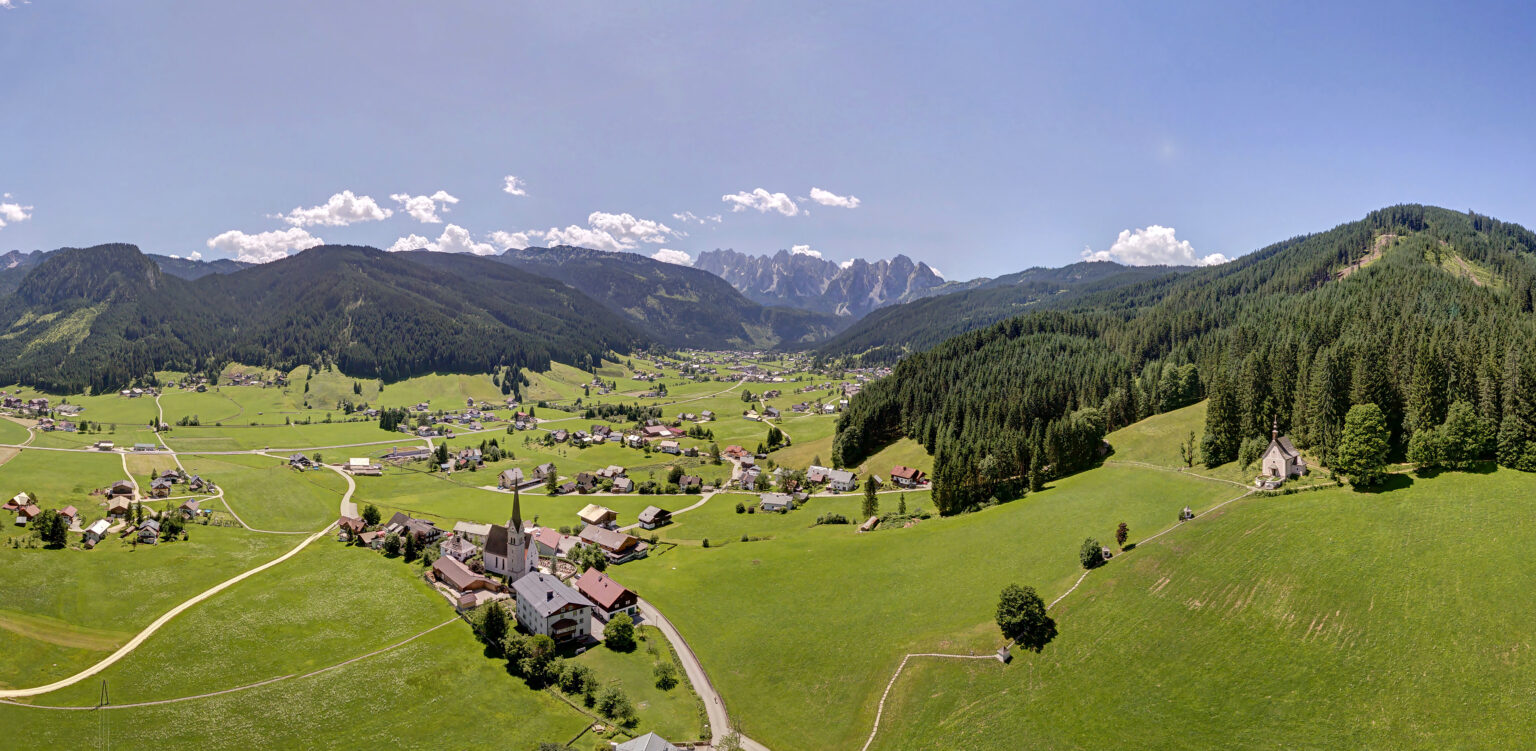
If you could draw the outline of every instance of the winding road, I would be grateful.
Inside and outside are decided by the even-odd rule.
[[[728,714],[723,701],[709,679],[696,655],[671,622],[646,600],[640,599],[638,603],[643,622],[659,628],[674,648],[683,664],[685,673],[704,704],[711,729],[711,743],[718,746],[731,727]],[[767,746],[740,734],[741,747],[747,751],[768,751]]]

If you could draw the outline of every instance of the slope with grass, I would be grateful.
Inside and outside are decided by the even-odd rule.
[[[1111,467],[1064,480],[1026,499],[967,515],[926,521],[909,528],[858,534],[848,525],[776,529],[772,540],[708,548],[689,545],[616,569],[612,575],[668,614],[698,654],[744,732],[777,750],[857,747],[872,721],[881,690],[903,655],[913,651],[991,651],[1001,642],[991,621],[996,595],[1004,584],[1022,579],[1051,594],[1065,591],[1078,576],[1077,547],[1088,534],[1108,540],[1117,522],[1128,521],[1135,538],[1172,523],[1181,507],[1207,508],[1234,495],[1231,485],[1154,470]],[[821,499],[814,499],[806,509],[789,515],[798,524],[809,525]],[[685,534],[689,520],[684,516],[670,534]],[[711,501],[707,514],[720,514]]]
[[[893,692],[875,749],[916,749],[945,744],[979,748],[1022,747],[1065,748],[1100,745],[1109,727],[1145,748],[1498,748],[1536,733],[1536,720],[1521,708],[1536,687],[1536,665],[1527,654],[1536,638],[1530,592],[1536,566],[1516,541],[1532,530],[1534,477],[1504,470],[1427,478],[1394,477],[1387,492],[1365,493],[1336,489],[1244,501],[1151,542],[1089,577],[1082,587],[1053,611],[1062,635],[1039,655],[1020,654],[1012,665],[915,662]]]

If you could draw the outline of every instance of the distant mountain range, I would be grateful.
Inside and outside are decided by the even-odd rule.
[[[764,348],[813,343],[827,338],[849,322],[833,315],[788,307],[766,305],[747,298],[720,277],[699,269],[657,261],[635,253],[603,251],[561,246],[507,251],[497,259],[526,271],[559,280],[581,291],[664,345],[703,348],[719,347]]]
[[[731,250],[712,250],[699,254],[695,267],[720,277],[751,300],[766,305],[783,305],[855,319],[860,318],[878,308],[935,294],[946,283],[942,276],[924,263],[915,262],[903,255],[873,262],[857,259],[843,265],[812,255],[781,250],[772,256],[754,256]]]
[[[163,255],[144,254],[163,271],[183,279],[192,280],[214,273],[230,273],[254,265],[249,263],[228,259],[217,259],[210,261],[194,260]],[[0,255],[0,296],[13,293],[28,272],[56,251],[25,251],[13,250]]]

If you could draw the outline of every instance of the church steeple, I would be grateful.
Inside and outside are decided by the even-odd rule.
[[[516,535],[521,535],[523,528],[520,507],[519,490],[514,486],[514,500],[511,520],[509,526],[512,533]]]

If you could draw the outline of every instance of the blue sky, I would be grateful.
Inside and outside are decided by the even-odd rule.
[[[266,258],[318,241],[486,252],[512,242],[566,240],[645,253],[733,248],[754,254],[800,246],[834,260],[907,254],[959,279],[1076,261],[1085,251],[1128,260],[1235,256],[1298,233],[1325,229],[1394,202],[1421,202],[1477,211],[1536,227],[1536,16],[1522,5],[1133,3],[655,2],[84,2],[0,0],[0,132],[0,249],[42,249],[125,240],[157,254]],[[522,196],[504,191],[510,174]]]

